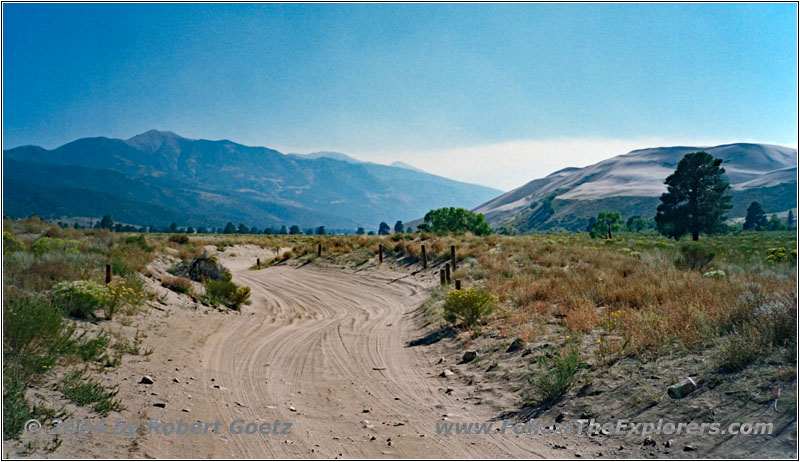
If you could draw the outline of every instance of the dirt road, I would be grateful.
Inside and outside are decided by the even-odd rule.
[[[445,394],[449,379],[438,377],[430,359],[405,343],[419,334],[411,315],[427,296],[423,279],[386,271],[355,272],[306,266],[301,268],[281,266],[254,271],[228,264],[234,271],[234,281],[251,286],[253,303],[242,316],[229,316],[198,350],[199,373],[192,382],[200,385],[191,400],[191,422],[222,421],[221,435],[180,438],[144,434],[138,443],[147,455],[156,457],[367,458],[408,458],[537,457],[545,454],[523,447],[536,442],[507,435],[481,436],[436,436],[436,422],[486,421],[493,416],[475,414],[474,406]],[[231,435],[227,425],[237,419],[259,423],[292,423],[290,435]],[[156,417],[165,421],[187,418],[176,406]]]

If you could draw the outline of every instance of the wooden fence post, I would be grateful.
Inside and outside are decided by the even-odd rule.
[[[427,268],[427,263],[426,248],[424,244],[422,245],[421,246],[421,252],[423,268]]]
[[[112,269],[111,264],[106,264],[106,270],[105,283],[108,284],[112,281]]]
[[[452,244],[450,248],[451,252],[451,263],[452,271],[455,272],[456,268],[456,253],[455,246]]]
[[[446,284],[446,278],[445,271],[444,269],[440,269],[439,273],[440,275],[440,285],[443,286]]]
[[[318,244],[318,257],[321,257],[322,253],[322,245],[320,244]]]
[[[451,282],[451,272],[450,265],[448,262],[446,265],[445,263],[445,268],[446,280],[448,284]]]
[[[379,263],[383,263],[383,244],[379,244]]]
[[[257,262],[256,267],[259,268],[260,268],[260,258],[257,258]]]
[[[455,289],[457,290],[461,290],[461,281],[460,279],[456,279],[455,282]]]

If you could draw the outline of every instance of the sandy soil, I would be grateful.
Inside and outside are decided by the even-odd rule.
[[[409,341],[425,338],[432,331],[420,306],[428,297],[428,289],[438,283],[435,268],[418,272],[386,263],[379,269],[351,270],[314,264],[299,266],[284,265],[251,271],[257,257],[266,262],[274,253],[256,246],[237,246],[218,253],[214,247],[208,247],[233,274],[235,282],[252,287],[252,303],[239,313],[215,309],[151,283],[166,300],[137,315],[135,324],[125,327],[132,338],[137,331],[143,339],[143,348],[154,350],[150,356],[126,356],[122,366],[101,377],[120,386],[119,396],[127,408],[106,418],[105,434],[65,435],[56,451],[33,453],[34,457],[79,458],[486,458],[697,457],[714,451],[683,452],[678,448],[640,446],[643,437],[622,439],[605,436],[533,436],[508,433],[474,436],[436,434],[437,422],[492,422],[518,405],[519,384],[503,389],[503,379],[485,370],[486,362],[458,364],[463,349],[453,340],[409,347]],[[146,429],[152,418],[163,422],[220,423],[219,430],[199,435],[160,435]],[[236,419],[259,426],[270,423],[268,434],[232,434],[230,426]],[[110,434],[117,420],[141,425],[131,436]],[[22,456],[27,436],[19,443],[4,445],[4,456]],[[64,403],[76,418],[101,419],[82,408]],[[172,262],[164,256],[150,267],[156,277]],[[551,424],[561,410],[556,408],[544,415],[542,421]],[[153,378],[154,384],[138,383],[144,375]],[[456,372],[450,377],[439,376],[445,368]],[[288,430],[290,434],[274,434],[276,420],[280,431]],[[566,419],[578,419],[577,413],[569,411]]]
[[[487,421],[493,415],[446,392],[452,379],[439,377],[442,368],[421,349],[407,347],[406,342],[423,334],[413,319],[413,313],[426,298],[426,288],[436,282],[432,273],[412,275],[387,269],[356,272],[333,268],[280,266],[254,271],[249,269],[257,255],[266,261],[272,253],[254,246],[229,248],[218,257],[233,273],[235,282],[252,287],[252,304],[239,313],[219,311],[193,302],[186,296],[169,293],[167,303],[138,316],[136,329],[148,333],[143,345],[154,350],[150,356],[127,358],[121,367],[102,377],[121,386],[119,396],[127,408],[107,417],[104,435],[63,435],[61,446],[51,453],[35,452],[34,457],[72,458],[115,457],[204,458],[417,458],[540,457],[550,455],[551,449],[519,442],[524,438],[498,435],[474,437],[436,436],[436,421]],[[151,418],[167,422],[222,422],[218,432],[201,435],[159,435],[145,430]],[[258,423],[292,423],[289,434],[231,434],[229,425],[237,419]],[[141,425],[132,437],[110,434],[117,420]],[[88,417],[97,422],[85,409],[68,406],[76,418]],[[27,436],[13,450],[5,446],[4,453],[13,457]],[[145,374],[154,380],[152,385],[138,383]]]

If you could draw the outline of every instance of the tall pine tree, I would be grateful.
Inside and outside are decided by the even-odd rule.
[[[698,241],[700,233],[714,233],[725,219],[724,213],[731,208],[729,190],[730,186],[724,176],[725,169],[720,167],[722,160],[714,158],[706,152],[698,152],[684,155],[674,173],[666,178],[667,192],[662,194],[655,219],[659,231],[666,236],[678,239],[685,234],[691,234],[693,240]]]

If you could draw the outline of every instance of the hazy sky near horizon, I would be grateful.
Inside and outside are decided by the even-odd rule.
[[[32,143],[50,148],[87,135],[127,138],[152,128],[172,131],[189,138],[224,139],[291,152],[338,151],[381,164],[401,160],[436,174],[508,190],[567,166],[584,166],[633,149],[663,145],[710,145],[749,140],[797,147],[797,6],[793,4],[512,4],[501,5],[185,4],[3,4],[3,148]]]

